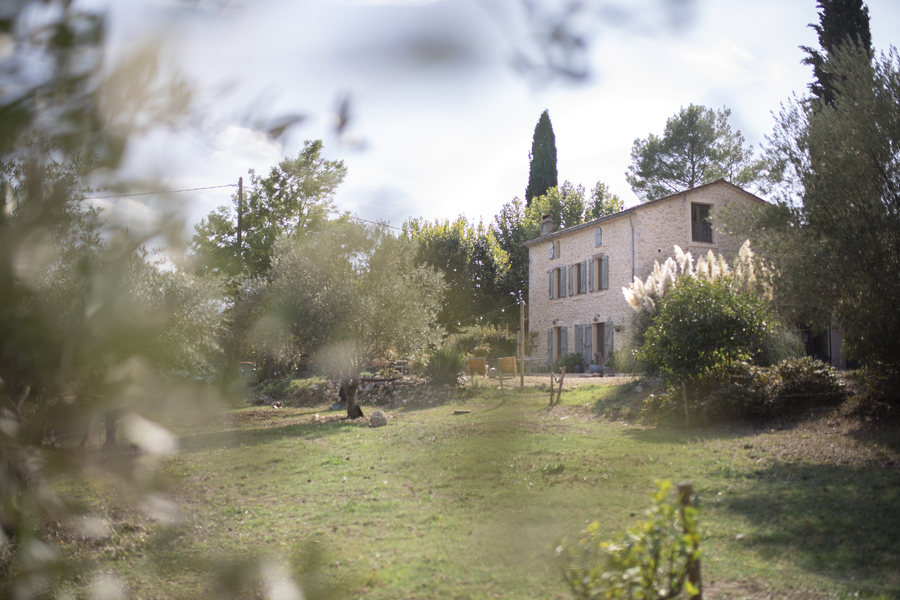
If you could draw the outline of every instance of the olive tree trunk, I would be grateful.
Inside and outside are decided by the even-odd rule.
[[[347,410],[347,414],[348,418],[353,419],[360,418],[364,416],[358,402],[358,390],[360,381],[358,376],[351,378],[346,378],[342,380],[342,387],[346,394]]]

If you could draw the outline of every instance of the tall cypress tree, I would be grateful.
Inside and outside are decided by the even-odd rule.
[[[558,187],[557,154],[555,143],[555,137],[550,119],[548,110],[544,109],[535,128],[531,152],[529,153],[530,167],[529,179],[525,194],[526,206],[530,205],[532,198],[544,195],[549,189]]]
[[[808,55],[802,62],[813,67],[816,81],[809,84],[810,91],[818,98],[833,106],[835,97],[834,75],[830,72],[829,63],[841,46],[855,44],[865,49],[869,57],[873,56],[868,9],[862,0],[818,0],[817,4],[821,10],[819,14],[819,25],[809,24],[818,34],[821,51],[805,46],[800,46]]]

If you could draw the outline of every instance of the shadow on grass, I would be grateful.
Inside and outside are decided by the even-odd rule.
[[[780,464],[752,472],[752,477],[760,483],[748,492],[723,502],[719,506],[740,515],[755,526],[757,533],[748,535],[741,543],[764,555],[785,558],[805,569],[858,589],[864,595],[886,594],[891,598],[900,598],[900,470],[882,467],[858,468],[828,465]]]
[[[653,444],[675,444],[702,443],[706,441],[727,440],[744,437],[763,431],[753,427],[712,427],[691,429],[671,428],[637,429],[637,428],[624,430],[624,435],[631,438],[640,443]]]
[[[889,449],[894,453],[900,453],[900,424],[876,425],[861,424],[859,427],[849,433],[850,437],[862,443],[880,445]]]
[[[296,422],[279,426],[274,426],[250,428],[245,425],[237,426],[239,428],[214,432],[183,436],[179,438],[180,446],[185,452],[191,452],[214,448],[249,446],[269,444],[286,438],[295,439],[314,439],[332,435],[349,428],[368,427],[368,419],[352,420],[343,419],[318,423]],[[315,412],[292,415],[298,418],[304,417]]]

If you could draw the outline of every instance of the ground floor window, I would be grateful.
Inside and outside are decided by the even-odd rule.
[[[591,364],[606,365],[609,358],[609,354],[613,349],[613,337],[614,331],[612,321],[592,323],[591,333],[593,354]]]
[[[568,353],[568,328],[565,326],[559,326],[548,329],[547,336],[547,359],[548,365],[553,363],[561,357]]]

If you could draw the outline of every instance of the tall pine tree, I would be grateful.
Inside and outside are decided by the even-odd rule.
[[[818,34],[821,51],[805,46],[800,47],[809,55],[801,62],[813,66],[815,81],[809,84],[812,94],[830,106],[834,106],[835,96],[835,84],[829,63],[834,57],[840,47],[852,43],[864,48],[870,59],[873,55],[870,30],[868,9],[862,0],[819,0],[817,4],[821,10],[819,14],[819,25],[809,24]]]
[[[526,206],[530,205],[532,199],[543,195],[552,188],[558,187],[557,154],[555,143],[555,137],[550,119],[548,110],[543,111],[535,128],[530,156],[530,168],[529,179],[525,194]]]

